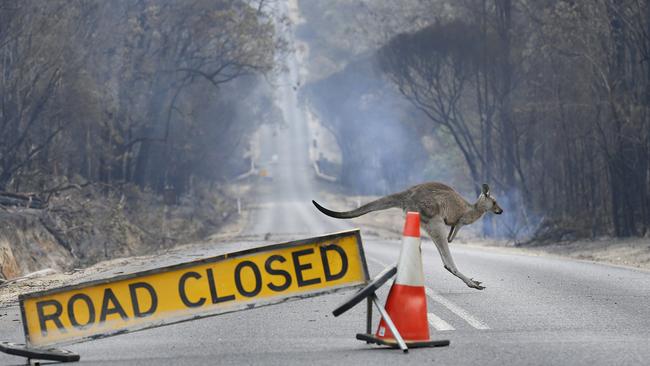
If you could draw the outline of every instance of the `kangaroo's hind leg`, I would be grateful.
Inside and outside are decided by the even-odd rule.
[[[485,288],[480,282],[467,277],[458,270],[451,255],[448,244],[446,234],[447,228],[442,218],[438,217],[434,217],[423,224],[425,230],[430,236],[439,252],[445,268],[454,275],[462,280],[469,287],[481,290]]]

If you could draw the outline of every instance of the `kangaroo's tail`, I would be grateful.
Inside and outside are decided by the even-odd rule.
[[[396,194],[390,195],[376,200],[366,204],[354,210],[342,212],[333,211],[325,208],[312,199],[312,202],[317,209],[328,216],[340,219],[354,218],[370,212],[382,210],[397,207],[401,207],[400,198],[401,192]]]

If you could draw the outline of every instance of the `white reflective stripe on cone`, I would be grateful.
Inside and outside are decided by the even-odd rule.
[[[395,284],[414,286],[424,286],[424,279],[420,247],[421,243],[420,238],[407,236],[403,238],[398,264],[397,274]]]

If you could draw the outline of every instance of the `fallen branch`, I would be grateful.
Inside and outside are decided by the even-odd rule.
[[[92,184],[91,182],[87,182],[83,184],[76,184],[62,185],[43,191],[40,192],[41,195],[47,195],[46,200],[45,198],[45,203],[49,203],[49,201],[52,195],[65,191],[72,189],[76,189],[79,190]]]
[[[38,209],[42,209],[46,207],[46,203],[45,203],[39,198],[34,195],[30,194],[22,194],[6,192],[0,192],[0,205],[5,206],[13,206],[31,208]]]

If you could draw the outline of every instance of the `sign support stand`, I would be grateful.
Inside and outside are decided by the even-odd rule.
[[[399,348],[406,354],[409,348],[432,347],[449,346],[450,340],[424,341],[405,341],[394,324],[391,318],[384,308],[379,302],[375,292],[397,273],[397,265],[391,265],[386,268],[379,274],[365,287],[353,295],[345,302],[333,311],[334,316],[339,316],[356,305],[364,299],[367,299],[366,326],[366,333],[357,333],[356,338],[369,344],[373,343],[375,344],[388,346],[394,348]],[[372,335],[372,307],[373,303],[377,309],[395,338],[395,342],[390,342]]]
[[[378,300],[376,295],[373,293],[370,297],[380,313],[382,317],[385,321],[390,330],[393,334],[400,349],[404,352],[408,352],[408,348],[406,344],[393,322],[389,315],[381,305]],[[358,334],[357,337],[358,338],[360,334]],[[367,343],[369,341],[366,339]]]
[[[31,360],[34,359],[54,361],[65,362],[76,362],[80,360],[80,355],[67,350],[55,348],[35,348],[22,344],[7,342],[0,342],[0,352],[20,356],[27,358],[27,364],[30,364]]]
[[[366,329],[366,333],[371,334],[372,332],[372,327],[373,307],[373,300],[370,296],[367,299],[367,307],[366,311],[367,317]],[[366,342],[369,343],[371,342]]]

